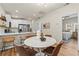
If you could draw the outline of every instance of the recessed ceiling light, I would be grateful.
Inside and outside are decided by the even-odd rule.
[[[16,12],[19,12],[17,9]]]
[[[33,16],[36,16],[36,14],[33,14]]]
[[[30,20],[33,18],[28,18]]]
[[[63,16],[62,19],[65,19]]]
[[[47,7],[48,5],[48,3],[39,3],[36,5]]]
[[[36,4],[40,6],[44,4],[45,3],[38,3]]]
[[[49,5],[45,4],[44,3],[44,7],[47,7]]]

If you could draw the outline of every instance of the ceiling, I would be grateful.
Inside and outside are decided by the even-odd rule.
[[[66,5],[66,3],[2,3],[0,4],[6,13],[11,15],[13,19],[14,18],[18,18],[16,19],[20,18],[28,20],[32,20],[36,19],[36,20],[42,17],[48,13],[57,9]]]

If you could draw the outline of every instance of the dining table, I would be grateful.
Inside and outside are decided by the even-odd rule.
[[[37,49],[38,49],[38,54],[37,52],[36,56],[44,56],[46,54],[42,52],[42,49],[47,47],[52,46],[56,43],[56,41],[53,37],[49,37],[45,36],[43,37],[47,39],[44,41],[43,42],[40,38],[40,36],[33,36],[35,37],[31,37],[27,39],[24,41],[24,45]]]

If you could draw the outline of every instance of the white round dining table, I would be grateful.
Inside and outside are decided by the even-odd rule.
[[[29,38],[24,41],[24,44],[30,47],[36,48],[40,51],[35,55],[41,56],[45,54],[42,52],[41,51],[42,48],[45,48],[53,45],[57,42],[56,41],[54,38],[45,36],[46,40],[45,41],[41,41],[39,36],[36,36]]]

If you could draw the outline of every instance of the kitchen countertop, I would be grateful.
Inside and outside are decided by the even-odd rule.
[[[19,35],[30,34],[35,34],[32,32],[25,32],[17,33],[19,32],[15,33],[0,33],[0,36],[4,36],[13,35]]]

